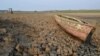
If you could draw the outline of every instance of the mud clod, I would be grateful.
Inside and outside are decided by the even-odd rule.
[[[13,15],[8,15],[8,17],[4,15],[2,16],[0,16],[0,56],[100,56],[100,44],[98,43],[97,42],[97,47],[94,47],[88,44],[88,45],[79,41],[79,40],[72,38],[74,37],[68,34],[64,31],[63,30],[62,28],[58,26],[54,19],[52,15],[44,14],[24,14],[26,15],[22,14],[17,15],[15,14],[11,14]],[[94,44],[96,45],[95,42]]]

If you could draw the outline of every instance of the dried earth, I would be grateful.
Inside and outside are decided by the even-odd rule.
[[[95,25],[96,29],[96,30],[93,35],[92,38],[91,44],[87,42],[82,42],[79,40],[68,34],[55,22],[54,17],[55,14],[60,14],[58,13],[39,13],[27,14],[23,14],[19,13],[21,14],[0,14],[0,56],[100,56],[100,37],[99,39],[100,33],[100,14],[98,13],[59,13],[62,14],[75,17],[91,23],[91,24]]]

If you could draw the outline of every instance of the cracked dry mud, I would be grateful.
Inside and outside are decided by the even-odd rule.
[[[35,14],[16,14],[8,15],[10,14],[4,15],[0,15],[0,56],[100,56],[100,45],[98,40],[100,40],[98,37],[98,34],[100,33],[95,33],[93,36],[92,44],[93,44],[97,47],[92,46],[89,44],[83,43],[80,41],[76,39],[72,36],[68,34],[63,30],[62,30],[60,26],[58,26],[53,17],[53,15],[49,14],[40,14],[42,13],[38,14],[39,13]],[[98,31],[100,26],[97,26],[98,29],[95,31]]]

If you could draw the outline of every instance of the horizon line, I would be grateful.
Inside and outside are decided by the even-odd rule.
[[[12,8],[13,11],[62,11],[66,10],[66,11],[70,10],[74,11],[73,10],[77,11],[78,10],[100,10],[100,9],[57,9],[45,10],[26,10],[14,9]],[[0,9],[1,10],[9,10],[9,8],[7,9]]]

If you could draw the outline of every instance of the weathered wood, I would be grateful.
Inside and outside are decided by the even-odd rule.
[[[13,14],[13,12],[12,8],[9,8],[8,12],[11,14]]]
[[[78,19],[66,16],[59,15],[55,15],[55,19],[58,24],[67,32],[76,37],[79,39],[82,39],[80,40],[85,41],[87,38],[90,32],[93,32],[94,28],[95,30],[94,26],[91,25],[82,21]]]

